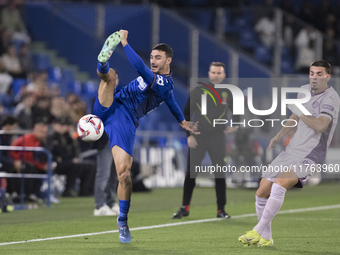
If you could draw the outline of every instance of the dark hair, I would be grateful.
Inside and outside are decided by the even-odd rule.
[[[1,121],[1,127],[8,125],[18,124],[17,123],[16,117],[15,119],[13,116],[9,115],[5,115],[5,117],[4,115]]]
[[[331,66],[327,61],[323,60],[317,60],[319,61],[315,61],[310,64],[310,68],[311,66],[320,67],[324,67],[327,74],[330,74],[331,72]]]
[[[221,62],[213,62],[210,64],[210,68],[212,66],[223,67],[223,68],[225,72],[225,64]]]
[[[160,44],[155,45],[152,50],[157,50],[165,52],[167,58],[171,57],[172,59],[173,55],[173,51],[172,48],[168,45],[164,43],[160,43]]]

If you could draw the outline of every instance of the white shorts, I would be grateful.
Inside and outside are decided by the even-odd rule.
[[[307,158],[296,157],[296,156],[289,154],[285,151],[282,151],[271,163],[268,167],[267,171],[263,171],[262,176],[273,183],[276,177],[281,173],[291,171],[295,172],[302,186],[304,185],[309,177],[313,175],[315,167],[316,167],[316,163],[311,160]]]

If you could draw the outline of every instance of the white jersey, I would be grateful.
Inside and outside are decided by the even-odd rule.
[[[306,158],[311,160],[317,164],[319,164],[323,162],[325,158],[327,150],[331,142],[337,123],[338,118],[340,101],[338,93],[331,87],[318,94],[314,94],[311,90],[310,84],[301,86],[301,87],[310,91],[311,95],[311,99],[302,105],[315,117],[324,116],[329,118],[331,121],[326,130],[322,133],[318,133],[308,126],[301,120],[299,121],[295,135],[291,140],[286,149],[286,153],[298,158]],[[297,98],[302,98],[306,95],[299,93]]]

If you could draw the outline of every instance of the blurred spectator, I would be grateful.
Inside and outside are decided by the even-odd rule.
[[[10,85],[11,85],[13,81],[13,77],[6,72],[3,64],[0,58],[0,94],[7,94],[9,91]]]
[[[50,114],[50,109],[51,101],[49,97],[45,96],[41,97],[39,97],[34,105],[33,104],[32,111],[32,115],[33,123],[34,123],[42,117],[44,117],[45,118],[47,123],[50,124],[52,123],[53,117],[51,113]]]
[[[23,172],[33,174],[45,174],[47,169],[46,156],[43,152],[29,152],[11,151],[10,154],[14,161],[14,168],[17,173]],[[46,141],[48,128],[47,118],[43,117],[36,121],[33,130],[33,132],[20,137],[12,143],[12,146],[40,147],[44,147],[46,145]],[[42,179],[25,178],[25,193],[28,200],[41,203],[43,202],[42,199],[37,197],[42,183]],[[20,191],[19,185],[16,185],[16,191],[19,195]]]
[[[6,5],[8,4],[8,0],[0,0],[0,8],[2,8]]]
[[[1,10],[1,26],[7,28],[12,33],[12,37],[14,41],[15,40],[21,41],[26,43],[30,43],[30,38],[25,27],[25,25],[21,16],[21,14],[17,6],[16,1],[12,0],[10,0],[9,5]]]
[[[2,56],[6,51],[7,47],[11,44],[11,39],[12,41],[11,35],[7,28],[1,28],[0,33],[0,55]]]
[[[41,71],[34,74],[33,75],[33,79],[27,86],[26,90],[29,92],[35,92],[33,93],[37,96],[48,96],[49,94],[49,90],[47,81],[48,75],[46,71]]]
[[[16,116],[18,120],[19,127],[22,129],[32,129],[33,127],[32,108],[34,104],[35,98],[34,94],[32,93],[25,93],[22,97],[22,101],[17,105],[14,111],[14,116]]]
[[[258,34],[260,38],[262,43],[269,48],[271,48],[274,42],[275,38],[275,24],[274,19],[272,11],[268,16],[265,16],[259,19],[255,26],[255,30]]]
[[[72,93],[68,93],[66,97],[66,101],[71,105],[77,101],[78,99],[79,101],[79,98],[76,94]]]
[[[293,31],[294,24],[294,20],[293,16],[289,15],[285,15],[287,16],[284,16],[283,27],[283,40],[284,44],[290,51],[293,49],[294,43],[294,29]]]
[[[337,19],[335,15],[331,13],[325,16],[324,21],[318,28],[323,31],[328,30],[326,29],[331,29],[335,31],[336,27],[336,23]],[[335,32],[334,33],[335,35]]]
[[[273,0],[263,0],[262,3],[262,7],[268,9],[270,9],[274,7]]]
[[[299,47],[298,49],[298,53],[297,58],[295,63],[295,67],[298,72],[302,72],[304,73],[309,71],[310,63],[312,63],[315,59],[314,41],[310,39],[309,44],[309,45],[303,47]]]
[[[313,2],[310,0],[305,0],[303,3],[302,7],[298,16],[300,18],[304,21],[309,24],[315,24],[316,13],[315,12]]]
[[[62,97],[58,96],[59,97],[53,97],[51,103],[51,107],[50,111],[54,118],[62,117],[65,116],[69,116],[70,112],[70,107],[68,103]]]
[[[329,0],[322,0],[317,8],[317,15],[316,22],[315,26],[320,30],[324,30],[330,25],[329,22],[334,23],[336,19],[336,18],[332,13],[332,8],[331,4]]]
[[[340,57],[337,49],[333,40],[328,40],[324,43],[323,54],[323,59],[330,63],[332,67],[332,70],[333,72],[339,68],[334,68],[334,67],[339,66],[339,59]]]
[[[311,42],[315,40],[316,38],[316,34],[312,27],[308,27],[306,28],[302,28],[298,34],[295,40],[295,47],[298,49],[309,47]]]
[[[330,27],[326,29],[325,32],[327,36],[328,41],[329,40],[332,40],[335,36],[335,30],[332,28]]]
[[[5,151],[0,151],[0,159],[1,171],[8,173],[13,173],[14,169],[13,163],[13,159],[9,156],[9,151],[3,150]],[[4,131],[13,131],[17,130],[18,124],[17,125],[17,120],[13,117],[9,115],[5,115],[1,120],[1,130]],[[1,136],[1,145],[7,146],[11,145],[15,136],[11,134],[4,134],[2,135]],[[15,183],[13,178],[9,178],[8,180],[7,178],[7,192],[11,194],[16,191],[15,190]]]
[[[340,17],[339,19],[340,15],[340,2],[339,2],[337,7],[335,9],[334,13],[337,18],[335,26],[335,31],[337,39],[338,38],[340,38]]]
[[[1,101],[0,102],[0,120],[3,116],[4,112],[4,108]]]
[[[280,8],[289,13],[293,14],[295,13],[294,6],[292,0],[283,0],[280,5]]]
[[[53,123],[53,128],[54,132],[49,139],[49,149],[53,155],[53,159],[57,164],[54,170],[55,173],[61,175],[66,175],[67,177],[65,190],[62,195],[66,197],[77,195],[73,189],[75,185],[77,177],[81,179],[79,196],[85,196],[92,195],[93,187],[94,176],[95,170],[93,165],[89,164],[84,164],[80,162],[79,158],[79,147],[76,141],[77,140],[73,140],[70,134],[70,125],[73,123],[69,117],[58,117]]]
[[[27,44],[21,44],[18,56],[21,66],[23,72],[27,74],[25,75],[28,76],[32,73],[33,73],[35,64],[34,63],[31,55],[28,48]]]
[[[106,132],[104,132],[101,138],[94,143],[92,149],[96,149],[99,151],[96,155],[96,171],[94,191],[95,205],[94,216],[102,216],[119,215],[119,206],[116,202],[117,190],[117,183],[118,183],[116,171],[114,164],[109,141]]]
[[[26,78],[26,74],[24,73],[23,72],[20,63],[20,61],[17,55],[15,47],[13,44],[12,44],[7,47],[6,52],[2,57],[4,66],[7,71],[12,77],[17,78]]]
[[[70,104],[71,110],[71,118],[72,116],[73,123],[77,123],[78,121],[82,116],[86,115],[86,104],[81,98],[77,97],[78,98],[74,101],[70,101],[73,102]]]

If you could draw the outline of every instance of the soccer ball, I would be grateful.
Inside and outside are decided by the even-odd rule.
[[[88,142],[93,141],[97,141],[102,136],[104,131],[104,127],[103,123],[100,118],[92,114],[90,114],[83,116],[78,122],[77,127],[77,131],[80,138],[84,141]]]

